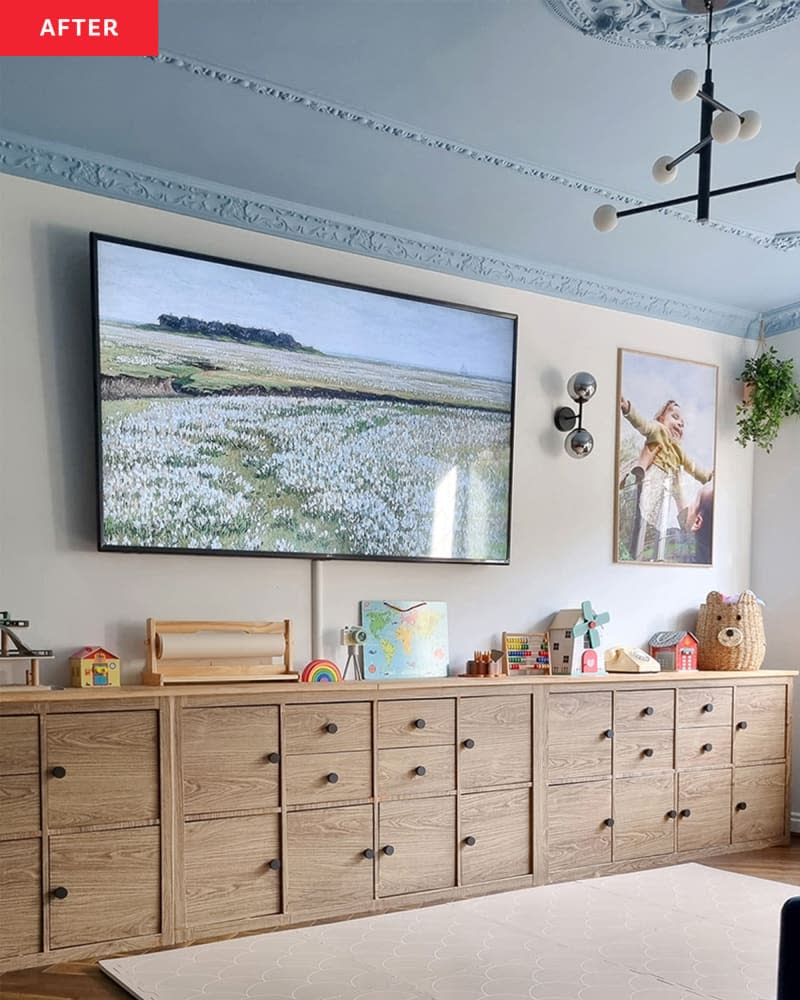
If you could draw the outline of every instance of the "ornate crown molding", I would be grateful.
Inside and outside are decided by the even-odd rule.
[[[561,19],[584,35],[622,46],[642,48],[666,48],[677,49],[705,44],[706,17],[687,12],[681,0],[598,0],[544,0],[547,6]],[[715,12],[713,39],[717,43],[741,39],[784,25],[800,15],[800,0],[730,0],[725,8]]]
[[[541,181],[557,184],[572,190],[595,195],[620,207],[631,208],[647,204],[644,199],[527,161],[512,158],[418,129],[410,125],[367,113],[297,90],[178,54],[163,49],[157,57],[147,57],[149,61],[182,70],[191,74],[258,95],[298,106],[399,139],[410,141],[447,153],[463,156],[480,163],[514,172]],[[782,251],[794,249],[799,244],[780,242],[774,235],[712,219],[705,226],[735,237],[745,238],[762,247]],[[695,216],[674,207],[660,210],[665,215],[696,224]],[[794,0],[800,6],[800,0]]]
[[[800,301],[768,311],[762,315],[765,325],[765,335],[770,336],[800,330]]]
[[[454,243],[433,241],[422,236],[393,229],[378,229],[369,223],[255,195],[54,144],[33,144],[26,137],[0,131],[0,171],[13,175],[286,238],[557,297],[744,337],[757,316],[751,312],[671,297],[632,286],[604,281],[590,275],[558,270],[532,262],[523,262]]]

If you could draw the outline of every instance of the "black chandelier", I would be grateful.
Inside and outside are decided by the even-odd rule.
[[[659,183],[670,183],[676,178],[679,164],[693,154],[699,156],[698,189],[696,194],[618,211],[612,204],[604,204],[595,211],[593,218],[595,228],[601,232],[608,232],[615,229],[620,218],[693,202],[697,202],[697,222],[708,222],[710,198],[790,180],[800,181],[800,161],[794,171],[711,190],[711,164],[712,142],[727,143],[736,139],[749,140],[758,135],[761,127],[760,115],[752,110],[737,113],[715,99],[711,65],[712,27],[713,12],[724,8],[729,0],[684,0],[684,5],[691,14],[708,13],[708,28],[706,38],[706,66],[704,80],[701,87],[699,75],[691,69],[682,70],[672,80],[671,91],[676,100],[685,102],[697,97],[701,100],[700,141],[675,158],[663,156],[656,160],[652,169],[653,178]]]

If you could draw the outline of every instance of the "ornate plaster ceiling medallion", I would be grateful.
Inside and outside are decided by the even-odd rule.
[[[682,48],[705,44],[706,34],[704,18],[697,15],[706,12],[701,0],[632,0],[545,0],[546,4],[561,18],[583,34],[615,44],[633,47],[658,48]],[[800,16],[800,0],[728,0],[724,7],[721,2],[715,3],[714,42],[718,43],[747,37],[785,24]]]

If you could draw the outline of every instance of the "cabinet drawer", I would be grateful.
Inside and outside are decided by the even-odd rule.
[[[675,841],[675,798],[674,775],[670,773],[626,778],[614,782],[614,804],[613,857],[615,861],[621,861],[662,856],[673,852]]]
[[[0,837],[8,835],[27,833],[36,834],[40,829],[40,780],[38,775],[12,775],[0,777]]]
[[[39,773],[39,721],[37,716],[0,716],[0,775],[31,773]]]
[[[434,747],[384,749],[379,751],[378,762],[378,787],[381,798],[401,795],[418,795],[430,793],[444,793],[455,789],[455,748],[451,746]]]
[[[732,687],[697,688],[693,685],[689,688],[679,689],[677,693],[677,723],[680,727],[730,726],[732,719],[733,691]]]
[[[461,796],[461,859],[462,883],[468,885],[531,874],[531,827],[530,790],[526,788],[475,793]]]
[[[367,703],[331,703],[320,705],[290,705],[286,707],[284,721],[285,752],[289,754],[322,753],[335,751],[366,750],[371,749],[371,705]]]
[[[733,844],[764,839],[775,840],[783,838],[787,832],[786,807],[786,773],[784,764],[770,764],[735,768],[734,774],[732,838]]]
[[[184,825],[184,880],[186,924],[194,927],[276,913],[280,910],[280,889],[281,885],[279,819],[278,815],[264,815],[189,822]]]
[[[61,835],[50,838],[50,947],[56,948],[110,941],[160,933],[161,926],[160,903],[160,830],[156,827]],[[52,894],[56,888],[67,889],[65,898],[57,898]]]
[[[453,699],[430,700],[379,702],[378,707],[378,748],[394,748],[432,745],[455,744],[455,703]]]
[[[532,772],[531,751],[531,699],[529,695],[508,697],[462,698],[459,709],[459,756],[460,784],[462,789],[485,787],[531,781]]]
[[[373,900],[374,852],[373,808],[370,804],[292,813],[287,816],[287,910],[294,915],[307,911],[356,912],[366,907]]]
[[[612,802],[611,779],[593,782],[583,782],[549,787],[547,792],[548,812],[547,843],[548,866],[550,874],[567,872],[574,869],[610,863],[612,856]]]
[[[642,732],[637,730],[629,731],[616,731],[613,741],[614,753],[614,775],[673,770],[674,748],[673,731],[664,731]]]
[[[618,691],[614,693],[614,730],[661,730],[672,728],[674,724],[675,693],[673,689],[662,690]]]
[[[729,845],[731,841],[731,769],[721,769],[717,771],[680,773],[678,780],[677,850],[682,851],[692,851]]]
[[[456,809],[455,796],[441,799],[408,800],[380,803],[377,895],[384,897],[455,886],[455,851]],[[394,849],[387,854],[387,847]]]
[[[731,730],[729,726],[723,727],[716,727],[678,729],[676,733],[676,769],[704,768],[731,764]]]
[[[111,823],[156,820],[159,814],[158,735],[157,712],[147,710],[49,715],[46,722],[48,797],[48,820],[51,829]]]
[[[548,781],[553,782],[568,780],[610,776],[612,768],[612,696],[610,692],[596,693],[551,694],[548,699],[547,772]]]
[[[782,685],[755,685],[751,687],[738,686],[735,694],[733,756],[734,764],[746,764],[761,761],[776,761],[785,759],[786,749],[786,687]]]
[[[351,752],[297,755],[286,758],[284,767],[286,772],[286,800],[288,805],[369,798],[372,794],[372,760],[370,751],[349,751]]]
[[[41,926],[42,893],[41,888],[41,846],[39,840],[17,840],[0,844],[0,958],[33,954],[42,951]]]
[[[248,707],[191,708],[184,710],[181,721],[184,811],[186,815],[271,808],[279,806],[279,764],[278,709],[273,706]]]

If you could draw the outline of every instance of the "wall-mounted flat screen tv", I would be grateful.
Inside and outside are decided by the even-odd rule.
[[[98,442],[99,548],[120,551],[508,563],[517,317],[92,234]]]

